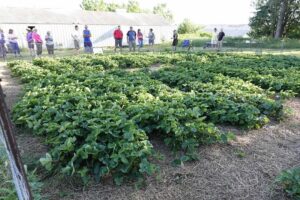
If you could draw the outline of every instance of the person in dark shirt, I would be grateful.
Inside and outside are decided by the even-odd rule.
[[[173,38],[172,36],[173,42],[172,41],[173,51],[177,51],[176,50],[178,43],[178,34],[176,30],[174,30],[173,33]]]
[[[129,51],[132,51],[132,48],[134,52],[135,51],[136,45],[136,39],[137,35],[136,31],[133,30],[133,27],[130,27],[130,29],[127,33],[127,39],[129,46]]]
[[[223,30],[222,28],[218,35],[218,50],[220,50],[222,48],[223,42],[225,35],[225,34]]]

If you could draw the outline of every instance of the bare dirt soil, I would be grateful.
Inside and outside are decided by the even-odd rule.
[[[274,180],[281,170],[297,166],[300,166],[300,99],[296,98],[286,102],[286,107],[291,109],[292,112],[287,119],[279,123],[273,122],[261,129],[248,131],[239,129],[232,127],[221,127],[222,129],[231,131],[237,134],[237,139],[227,145],[217,145],[203,146],[199,148],[199,161],[187,163],[183,166],[176,167],[171,164],[174,157],[165,145],[158,139],[152,139],[151,141],[157,151],[163,155],[164,159],[156,161],[160,168],[160,173],[158,177],[149,177],[146,182],[145,189],[135,189],[132,184],[127,184],[119,187],[114,185],[110,179],[104,180],[98,184],[94,183],[86,187],[82,187],[79,183],[77,179],[65,177],[58,175],[47,177],[43,179],[44,187],[43,194],[45,199],[51,199],[55,200],[59,199],[92,200],[102,199],[113,200],[146,200],[150,199],[165,200],[240,200],[282,200],[287,199],[279,188],[274,184]],[[47,149],[41,142],[42,140],[29,134],[23,134],[24,130],[17,129],[17,135],[19,146],[25,163],[32,162],[36,162],[40,156],[44,155]],[[10,108],[18,99],[22,93],[20,82],[15,78],[11,78],[9,70],[0,63],[0,76],[6,97],[7,104]]]

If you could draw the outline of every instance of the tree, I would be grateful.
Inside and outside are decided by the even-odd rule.
[[[283,0],[281,3],[280,7],[278,20],[276,29],[275,38],[277,39],[282,37],[285,23],[284,23],[286,16],[286,12],[287,8],[288,0]]]
[[[97,11],[101,11],[116,12],[117,9],[125,9],[130,13],[142,13],[140,12],[147,13],[151,13],[158,14],[162,16],[171,23],[173,20],[173,16],[172,12],[168,9],[166,4],[158,4],[158,5],[154,7],[152,11],[148,9],[142,9],[139,4],[140,3],[136,0],[129,0],[127,4],[106,3],[102,0],[82,0],[82,2],[80,6],[83,10]]]
[[[106,5],[104,1],[102,0],[83,0],[81,5],[80,6],[83,10],[98,11],[106,11]]]
[[[298,38],[300,37],[300,0],[256,0],[255,6],[256,10],[255,15],[251,18],[249,24],[251,28],[250,36],[257,37],[272,37],[279,38],[283,37]]]
[[[127,5],[127,12],[132,13],[137,13],[141,12],[142,9],[141,9],[138,1],[136,0],[129,0],[128,4]]]
[[[173,22],[173,17],[174,19],[172,12],[167,8],[167,4],[159,4],[153,7],[153,13],[156,14],[160,15],[165,18],[168,22]]]
[[[123,4],[121,5],[114,3],[110,3],[106,4],[106,11],[111,12],[116,12],[117,8],[118,9],[126,8],[126,5]]]
[[[178,33],[180,34],[195,33],[199,32],[201,29],[202,28],[198,25],[194,24],[188,19],[184,19],[184,21],[179,25],[178,29]]]

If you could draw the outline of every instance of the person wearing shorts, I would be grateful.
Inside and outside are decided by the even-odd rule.
[[[90,30],[89,30],[87,25],[85,25],[85,30],[83,31],[84,45],[85,53],[93,53],[93,49],[92,42],[90,38],[91,38],[91,34]]]
[[[131,50],[135,51],[136,45],[136,38],[137,34],[136,33],[133,29],[133,27],[130,27],[130,29],[127,33],[127,39],[129,46],[129,51],[133,51]]]
[[[118,26],[116,30],[115,29],[113,36],[114,34],[115,43],[115,47],[114,51],[116,52],[116,50],[119,46],[120,50],[121,51],[122,51],[122,47],[123,33],[120,26]]]
[[[76,25],[75,28],[74,32],[71,34],[72,38],[73,38],[74,46],[75,49],[78,55],[80,48],[80,34],[78,25]]]

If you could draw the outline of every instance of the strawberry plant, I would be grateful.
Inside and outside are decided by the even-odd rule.
[[[230,124],[250,128],[258,128],[268,123],[270,118],[281,118],[283,111],[282,100],[277,98],[277,92],[287,97],[293,92],[297,93],[299,88],[299,60],[291,57],[283,57],[279,59],[271,56],[245,56],[226,54],[161,54],[100,55],[85,55],[54,59],[44,58],[35,59],[32,64],[24,61],[8,63],[13,74],[20,77],[26,84],[24,97],[16,105],[13,112],[13,118],[16,124],[32,129],[33,133],[45,137],[45,142],[49,147],[49,151],[40,161],[47,170],[56,170],[69,175],[80,175],[85,183],[92,177],[99,181],[104,176],[112,176],[116,184],[120,184],[125,180],[135,178],[139,179],[156,172],[158,167],[152,163],[154,151],[148,136],[159,136],[171,150],[182,155],[174,161],[177,163],[197,159],[197,149],[200,145],[221,142],[227,142],[232,136],[217,129],[215,124]],[[152,73],[148,71],[127,72],[122,68],[146,68],[159,63],[171,66]]]

